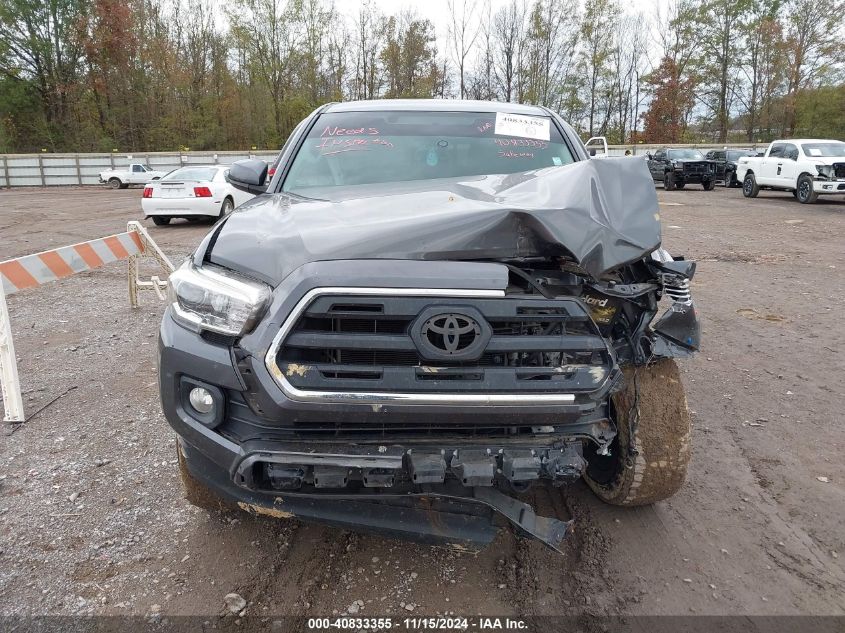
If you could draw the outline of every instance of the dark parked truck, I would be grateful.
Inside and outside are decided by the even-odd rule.
[[[230,168],[230,182],[259,195],[218,223],[170,281],[170,301],[160,331],[160,392],[165,415],[179,436],[178,457],[188,500],[202,507],[236,506],[253,513],[310,520],[431,542],[488,543],[505,521],[556,549],[571,522],[534,513],[526,493],[534,486],[557,487],[583,478],[603,501],[620,505],[650,504],[674,494],[683,483],[690,454],[690,421],[676,361],[699,348],[699,323],[689,290],[695,263],[673,258],[662,249],[657,199],[644,162],[634,158],[590,159],[574,130],[545,108],[500,103],[425,100],[344,103],[322,106],[299,125],[284,147],[278,169],[268,184],[263,161],[243,161]]]
[[[655,182],[662,182],[665,190],[683,189],[686,184],[701,184],[706,191],[714,190],[716,181],[725,178],[725,165],[716,161],[706,160],[703,154],[697,149],[685,148],[664,148],[647,155],[649,169]]]

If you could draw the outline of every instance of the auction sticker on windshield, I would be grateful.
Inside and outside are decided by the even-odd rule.
[[[494,133],[498,135],[513,136],[527,138],[538,139],[550,141],[550,122],[548,118],[512,114],[497,112]]]

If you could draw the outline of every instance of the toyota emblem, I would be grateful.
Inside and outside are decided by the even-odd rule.
[[[475,309],[468,306],[451,310],[430,306],[419,315],[411,329],[411,335],[422,357],[431,360],[442,360],[459,361],[474,360],[480,357],[486,347],[492,333],[484,317]]]
[[[481,333],[481,328],[475,320],[466,315],[450,313],[436,315],[425,321],[422,327],[422,336],[436,349],[451,355],[464,350],[472,346],[477,338]]]

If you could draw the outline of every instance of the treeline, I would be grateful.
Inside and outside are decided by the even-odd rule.
[[[0,5],[0,151],[76,151],[277,148],[304,114],[326,101],[401,97],[490,99],[541,104],[556,110],[586,135],[607,135],[612,142],[653,142],[766,140],[776,135],[845,136],[843,0],[675,0],[666,14],[631,14],[623,0],[516,0],[494,11],[486,0],[447,0],[450,20],[439,41],[432,23],[409,8],[388,16],[370,2],[334,4],[327,0],[5,0]]]

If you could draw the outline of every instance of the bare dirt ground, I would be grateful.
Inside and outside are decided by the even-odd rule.
[[[0,614],[223,614],[225,594],[236,591],[248,602],[247,613],[308,615],[507,614],[758,614],[845,614],[845,430],[842,414],[845,343],[845,202],[841,198],[801,206],[788,194],[763,192],[757,200],[745,200],[739,190],[659,192],[666,247],[700,261],[693,288],[703,319],[704,352],[681,365],[693,416],[694,454],[687,484],[673,500],[637,510],[603,506],[581,483],[563,492],[563,502],[577,524],[563,556],[507,532],[480,554],[467,554],[310,525],[237,514],[208,514],[184,502],[176,467],[174,435],[161,414],[156,390],[155,339],[163,305],[150,295],[135,312],[128,307],[125,264],[120,263],[8,298],[28,421],[0,432]],[[140,219],[140,190],[54,189],[0,191],[0,260],[122,231],[128,219]],[[209,226],[178,222],[148,230],[175,262],[193,249]]]

